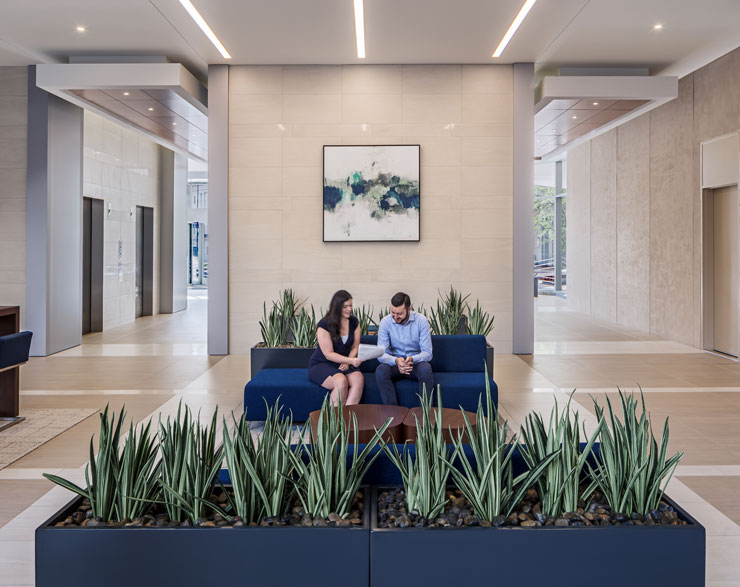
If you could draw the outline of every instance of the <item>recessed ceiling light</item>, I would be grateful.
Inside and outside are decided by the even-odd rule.
[[[551,132],[557,132],[557,129],[555,128],[550,129],[553,131]]]
[[[148,110],[148,111],[153,112],[154,110],[154,108],[153,107],[149,107]]]
[[[365,52],[365,42],[364,19],[364,4],[363,0],[354,0],[354,5],[355,23],[356,33],[357,55],[359,59],[364,59],[366,55]]]
[[[664,29],[664,25],[659,23],[653,26],[653,29],[657,31],[659,30],[663,30]]]
[[[572,119],[577,119],[577,116],[573,115],[575,116],[572,116]]]
[[[124,97],[125,96],[129,96],[130,94],[130,92],[123,92]]]
[[[595,106],[599,105],[599,102],[598,101],[594,101],[593,104]]]
[[[523,21],[537,0],[526,0],[524,4],[517,15],[493,54],[492,57],[496,58],[500,56]]]
[[[175,122],[172,123],[173,127],[174,126],[178,124]]]
[[[77,27],[76,25],[76,31],[80,33],[82,33],[86,32],[86,27],[82,25],[78,25]]]
[[[202,31],[225,59],[231,59],[231,56],[224,46],[215,34],[208,24],[195,7],[190,0],[179,0],[180,3],[186,10]]]

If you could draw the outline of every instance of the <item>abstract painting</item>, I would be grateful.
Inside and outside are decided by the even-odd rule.
[[[385,145],[381,146],[324,146],[323,193],[323,242],[372,241],[420,241],[420,178],[419,165],[420,145]]]

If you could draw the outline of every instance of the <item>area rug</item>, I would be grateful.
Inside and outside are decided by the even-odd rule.
[[[25,417],[24,421],[0,432],[0,469],[2,469],[99,411],[98,409],[91,408],[89,409],[30,409],[22,411],[21,416]]]

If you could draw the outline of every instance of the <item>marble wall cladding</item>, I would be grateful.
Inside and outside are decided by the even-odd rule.
[[[590,189],[591,199],[590,215],[591,263],[590,271],[591,281],[591,315],[602,319],[615,322],[617,305],[616,291],[617,287],[617,261],[616,232],[617,223],[616,190],[616,129],[591,140],[591,185]]]
[[[154,276],[153,307],[155,315],[159,310],[159,188],[160,146],[140,134],[90,112],[85,111],[84,120],[83,196],[104,200],[104,277],[103,330],[135,321],[136,219],[136,206],[152,207],[154,211]],[[119,242],[122,248],[122,272],[119,272]]]
[[[590,200],[591,196],[591,142],[586,142],[568,151],[567,178],[567,229],[566,233],[567,267],[567,304],[577,311],[587,314],[591,314],[591,272],[590,268],[591,244]]]
[[[650,332],[686,344],[693,344],[693,321],[699,319],[694,314],[693,293],[693,279],[701,279],[693,271],[694,224],[693,219],[693,200],[700,195],[694,192],[693,161],[693,77],[688,76],[680,80],[678,98],[650,112],[650,314]]]
[[[617,305],[617,322],[626,327],[647,332],[650,328],[650,259],[647,253],[650,249],[650,118],[644,115],[617,128],[617,170],[616,185],[619,196],[616,200],[617,226],[616,230],[617,248],[617,287],[616,291]]]
[[[740,127],[740,52],[739,48],[680,80],[678,98],[618,128],[616,147],[616,293],[613,309],[607,308],[622,325],[697,347],[702,347],[701,316],[701,255],[700,164],[701,142],[737,131]],[[599,137],[571,150],[568,156],[568,228],[568,302],[575,309],[603,317],[603,308],[587,308],[582,302],[585,295],[594,298],[594,289],[603,287],[603,276],[593,274],[593,269],[612,262],[609,246],[596,243],[612,240],[611,226],[603,220],[611,212],[595,211],[595,193],[591,193],[592,205],[589,210],[582,205],[586,183],[593,188],[605,179],[604,157],[596,152],[604,151],[605,139]],[[585,230],[591,238],[591,275],[582,274],[581,251],[573,249],[586,246]],[[584,165],[584,150],[588,144],[592,152],[590,164]]]
[[[512,339],[513,75],[511,66],[392,66],[234,66],[230,68],[230,151],[229,190],[230,352],[246,353],[258,340],[263,301],[274,299],[282,288],[291,287],[317,307],[326,307],[334,290],[346,287],[355,297],[355,304],[373,304],[377,313],[397,290],[407,291],[415,302],[430,306],[450,284],[478,299],[496,318],[496,327],[490,339],[499,352],[511,352]],[[322,146],[328,144],[421,144],[421,241],[417,243],[322,243]]]
[[[17,305],[21,307],[21,327],[25,326],[26,268],[26,164],[27,142],[27,67],[0,67],[0,251],[0,305]]]

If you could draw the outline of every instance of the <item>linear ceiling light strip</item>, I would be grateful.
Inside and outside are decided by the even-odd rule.
[[[364,4],[363,0],[354,0],[355,25],[356,31],[357,55],[359,59],[364,59],[366,55],[365,52],[365,39],[364,16]]]
[[[501,56],[506,47],[537,0],[526,0],[524,4],[517,15],[493,54],[492,57],[496,58]]]
[[[215,34],[208,24],[195,7],[190,0],[179,0],[180,3],[211,42],[217,49],[224,59],[231,59],[231,56],[224,46]]]

